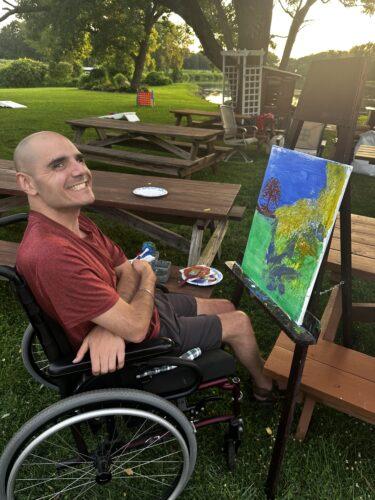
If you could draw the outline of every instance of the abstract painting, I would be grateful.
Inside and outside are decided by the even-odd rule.
[[[302,323],[314,285],[352,169],[350,165],[344,165],[321,158],[274,146],[271,153],[260,192],[242,264],[242,270],[260,289],[298,325]]]

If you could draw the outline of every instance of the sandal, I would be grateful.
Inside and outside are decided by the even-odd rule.
[[[273,380],[272,389],[266,389],[258,387],[250,377],[249,381],[250,389],[250,393],[253,400],[260,404],[265,405],[272,405],[279,401],[282,397],[278,388]]]

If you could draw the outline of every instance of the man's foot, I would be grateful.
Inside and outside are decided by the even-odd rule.
[[[275,383],[272,383],[269,389],[258,387],[250,377],[249,383],[250,385],[250,393],[255,401],[259,402],[260,404],[264,404],[271,405],[275,403],[281,399],[281,396]]]

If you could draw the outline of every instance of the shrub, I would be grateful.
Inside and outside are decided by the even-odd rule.
[[[54,84],[64,84],[72,79],[73,69],[73,65],[68,62],[61,61],[57,63],[53,62],[50,62],[49,67],[49,83]]]
[[[90,72],[90,77],[91,81],[104,81],[106,78],[107,80],[107,74],[105,68],[101,67],[94,67]]]
[[[89,73],[85,73],[83,74],[82,74],[78,81],[78,88],[82,89],[89,90],[91,89],[94,83],[91,80],[90,75]]]
[[[152,71],[147,75],[145,79],[145,83],[156,86],[164,85],[168,85],[172,83],[171,79],[163,74],[163,73],[155,71]]]
[[[35,87],[42,86],[45,82],[48,70],[48,66],[42,62],[26,58],[22,59],[18,59],[5,66],[0,69],[0,87]]]
[[[82,75],[83,71],[83,68],[81,63],[77,61],[74,61],[72,64],[72,74],[73,78],[78,78]]]
[[[98,90],[110,92],[113,92],[117,90],[118,90],[111,81],[107,80],[98,85],[97,91]]]
[[[171,75],[171,78],[173,82],[181,82],[184,80],[184,76],[183,72],[179,69],[177,68],[173,68]]]
[[[113,80],[114,84],[117,89],[122,90],[130,86],[130,84],[126,77],[121,73],[116,73],[118,74],[114,75]]]

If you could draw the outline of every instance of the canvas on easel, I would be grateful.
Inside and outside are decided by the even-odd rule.
[[[265,300],[274,303],[295,325],[302,325],[306,311],[348,181],[352,170],[351,166],[342,164],[302,153],[273,146],[260,192],[242,264],[243,274],[265,295]]]

